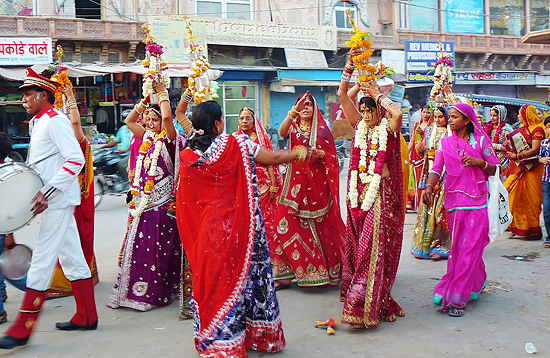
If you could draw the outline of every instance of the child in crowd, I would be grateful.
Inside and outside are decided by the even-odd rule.
[[[12,149],[12,142],[8,135],[4,132],[0,132],[0,165],[5,163],[5,161]],[[0,324],[7,322],[7,314],[3,306],[3,302],[7,301],[7,296],[6,285],[4,281],[4,277],[0,274],[0,293],[2,297],[0,301]],[[0,233],[0,254],[3,254],[4,248],[9,249],[13,248],[15,245],[14,239],[12,233],[4,235]],[[24,278],[20,280],[8,281],[21,290],[25,290],[26,283]]]
[[[543,216],[547,234],[545,242],[542,244],[546,247],[550,247],[550,236],[548,233],[550,229],[550,138],[546,138],[541,143],[540,150],[538,155],[540,164],[544,165],[544,173],[542,179],[543,201]],[[545,129],[549,137],[550,135],[550,116],[547,116],[544,121]]]

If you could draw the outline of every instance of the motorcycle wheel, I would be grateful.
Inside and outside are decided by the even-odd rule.
[[[95,179],[94,182],[94,206],[97,207],[101,201],[104,193],[103,185],[99,179]]]

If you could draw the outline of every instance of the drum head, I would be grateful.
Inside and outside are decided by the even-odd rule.
[[[20,279],[25,277],[30,267],[32,255],[32,250],[28,247],[22,244],[18,244],[11,249],[4,251],[0,256],[0,271],[4,277],[9,279],[14,280]]]
[[[2,198],[2,205],[0,205],[0,233],[4,234],[11,233],[25,226],[33,217],[31,210],[33,205],[31,201],[43,185],[42,181],[38,175],[33,171],[23,166],[21,166],[8,173],[5,178],[0,177],[0,198]]]

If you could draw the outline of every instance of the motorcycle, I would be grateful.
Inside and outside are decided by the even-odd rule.
[[[343,171],[345,158],[347,158],[346,149],[346,140],[344,139],[338,139],[334,141],[336,142],[335,143],[338,156],[340,172]]]
[[[121,155],[110,149],[100,149],[93,152],[94,178],[94,204],[97,208],[104,194],[115,195],[125,195],[129,189],[129,183],[120,174],[117,165],[118,162],[124,158]]]

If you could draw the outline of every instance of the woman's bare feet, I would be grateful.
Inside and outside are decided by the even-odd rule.
[[[292,279],[282,279],[280,280],[276,280],[275,283],[275,289],[278,290],[286,289],[290,288],[291,280]]]

